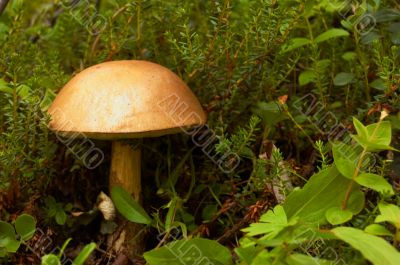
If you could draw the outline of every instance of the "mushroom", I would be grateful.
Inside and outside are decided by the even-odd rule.
[[[136,200],[140,202],[141,186],[141,152],[139,147],[134,148],[123,139],[154,137],[172,133],[185,132],[190,128],[203,125],[206,120],[206,116],[200,104],[195,96],[182,80],[175,74],[166,68],[152,62],[135,60],[125,60],[101,63],[85,69],[74,77],[61,89],[48,111],[51,117],[49,127],[59,135],[66,137],[84,137],[103,140],[112,140],[111,167],[109,177],[109,187],[120,185],[131,194]],[[129,236],[135,236],[126,234],[126,239],[130,240]]]

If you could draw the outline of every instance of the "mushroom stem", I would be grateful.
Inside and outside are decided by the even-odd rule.
[[[121,141],[112,141],[112,149],[111,166],[109,180],[109,186],[110,190],[115,186],[121,186],[128,192],[140,203],[141,199],[141,151],[139,147],[135,148],[128,143]],[[128,222],[125,226],[123,231],[119,237],[126,249],[128,257],[131,257],[135,255],[140,255],[143,249],[140,236],[138,236],[138,232],[140,231],[142,226],[139,224]]]
[[[113,187],[118,185],[123,187],[127,191],[136,199],[134,200],[140,201],[141,197],[141,153],[140,148],[134,148],[128,143],[120,141],[112,141],[112,149],[111,166],[109,180],[109,185],[110,189]]]

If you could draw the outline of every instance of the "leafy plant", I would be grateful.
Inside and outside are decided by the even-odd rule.
[[[68,212],[72,210],[73,205],[69,203],[65,205],[61,202],[57,202],[54,197],[50,196],[49,196],[44,199],[46,206],[46,213],[48,218],[54,218],[54,219],[58,225],[63,225],[66,223],[67,219],[67,213],[65,212]]]
[[[15,253],[19,248],[21,244],[29,240],[34,236],[36,228],[36,223],[35,219],[31,216],[27,214],[23,214],[18,216],[13,225],[4,221],[0,221],[0,257],[5,257],[9,253]]]
[[[48,254],[42,257],[41,260],[41,264],[44,265],[60,265],[64,263],[63,254],[67,246],[71,240],[71,238],[67,240],[66,240],[59,252],[58,255],[52,254]],[[94,243],[89,243],[82,249],[76,258],[72,261],[72,265],[83,265],[92,252],[96,249],[96,244]]]

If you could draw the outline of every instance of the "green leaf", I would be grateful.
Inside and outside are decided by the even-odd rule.
[[[90,255],[96,248],[96,244],[95,243],[92,243],[88,244],[83,248],[79,254],[74,260],[72,265],[83,265],[86,260]]]
[[[373,235],[380,236],[393,236],[391,232],[383,226],[378,224],[372,224],[368,226],[363,230],[366,232]]]
[[[16,232],[20,235],[22,240],[26,241],[30,239],[34,236],[36,229],[36,222],[34,218],[30,215],[26,214],[19,215],[15,222],[15,226]]]
[[[316,77],[315,74],[315,72],[311,70],[306,70],[302,72],[301,72],[299,76],[299,85],[302,86],[303,86],[310,83],[314,81]]]
[[[339,207],[331,207],[325,214],[326,218],[329,223],[333,225],[338,225],[346,222],[352,219],[353,215],[353,213],[349,210],[347,209],[343,210]]]
[[[57,224],[62,225],[64,225],[67,219],[67,215],[63,209],[61,208],[59,209],[58,209],[55,215],[55,219]]]
[[[369,125],[366,127],[368,134],[368,141],[375,144],[384,145],[390,145],[391,139],[391,123],[388,121],[383,121]]]
[[[240,240],[240,247],[235,248],[234,250],[240,259],[241,260],[245,262],[245,264],[251,264],[252,261],[257,254],[258,251],[255,245],[255,241],[246,237],[242,237]]]
[[[150,224],[152,220],[138,202],[136,202],[128,192],[119,186],[114,186],[111,191],[111,196],[113,203],[114,201],[115,206],[120,213],[122,215],[128,220],[132,222],[144,224]]]
[[[248,236],[264,235],[264,239],[272,239],[278,234],[286,227],[296,224],[297,220],[295,219],[288,223],[288,220],[283,207],[281,205],[277,205],[273,210],[269,210],[264,214],[260,218],[259,223],[253,223],[248,227],[241,230],[247,233]]]
[[[362,186],[366,187],[381,193],[383,194],[387,193],[385,194],[393,195],[394,193],[392,186],[381,176],[371,173],[361,173],[360,175],[355,178],[355,181]]]
[[[319,35],[314,39],[315,43],[319,43],[323,42],[332,38],[342,37],[345,36],[349,36],[349,32],[343,29],[335,28],[328,30],[325,32]]]
[[[263,123],[271,127],[278,123],[279,122],[285,119],[287,119],[287,115],[285,113],[276,101],[272,101],[268,102],[258,102],[256,106],[253,110],[253,112],[257,115],[262,118]]]
[[[348,73],[343,72],[339,73],[334,77],[334,78],[333,82],[335,86],[344,86],[349,84],[353,82],[354,82],[355,77],[352,73]]]
[[[17,94],[23,99],[28,99],[30,94],[31,88],[29,86],[25,85],[19,85],[17,88]]]
[[[369,125],[365,127],[356,119],[354,117],[354,121],[358,121],[359,125],[358,123],[356,127],[356,122],[354,122],[358,135],[352,135],[353,138],[368,151],[394,150],[397,150],[389,146],[391,139],[391,123],[388,121],[381,121],[377,123]],[[360,128],[360,123],[363,127],[362,131],[359,131]]]
[[[377,79],[376,79],[370,83],[369,82],[370,87],[371,87],[378,90],[383,91],[387,90],[386,89],[386,85],[384,81],[380,78],[379,78]]]
[[[349,62],[352,61],[354,61],[357,57],[357,53],[353,52],[345,52],[342,56],[343,59]]]
[[[378,206],[379,209],[381,214],[376,217],[375,222],[388,222],[395,226],[398,229],[400,229],[400,209],[397,205],[383,203],[379,203]]]
[[[14,228],[12,225],[6,222],[2,221],[0,221],[0,248],[5,248],[7,252],[14,253],[19,249],[20,243],[17,239],[16,241],[16,236]]]
[[[359,159],[359,155],[357,151],[354,147],[341,143],[336,143],[338,144],[333,144],[332,149],[335,164],[340,173],[344,176],[349,179],[352,179],[356,170],[357,163]]]
[[[367,129],[357,118],[353,117],[353,124],[359,137],[364,138],[362,139],[367,139],[368,137],[368,133]]]
[[[355,215],[362,211],[364,209],[365,199],[365,194],[359,188],[355,188],[350,194],[349,201],[348,199],[347,205],[347,209],[349,210]]]
[[[367,233],[361,230],[349,227],[338,227],[331,230],[334,235],[338,238],[344,241],[350,245],[354,248],[360,251],[366,259],[370,261],[375,265],[397,265],[400,259],[400,253],[392,246],[388,242],[381,238]]]
[[[339,172],[336,167],[330,167],[313,175],[308,181],[302,189],[292,191],[286,199],[283,205],[287,216],[289,219],[295,216],[299,216],[302,222],[306,222],[317,225],[326,223],[325,212],[329,209],[336,206],[340,207],[350,180],[342,176]]]
[[[182,240],[174,241],[160,248],[149,251],[144,254],[144,258],[149,265],[171,265],[194,264],[203,264],[226,265],[232,265],[232,259],[230,250],[213,240],[198,238],[194,239]]]
[[[286,263],[289,265],[314,265],[312,264],[319,265],[332,265],[336,264],[336,261],[331,261],[318,258],[302,254],[296,253],[297,254],[293,254],[286,258]]]
[[[52,254],[48,254],[48,255],[43,256],[41,261],[41,265],[61,265],[60,259],[56,255]]]
[[[296,49],[309,44],[312,42],[308,39],[306,38],[291,38],[288,43],[284,44],[281,48],[281,53],[285,53]]]
[[[13,89],[9,87],[9,84],[7,82],[2,79],[0,79],[0,92],[8,93],[11,94],[13,93]]]
[[[168,210],[165,221],[165,229],[166,231],[170,231],[172,225],[174,221],[177,209],[177,202],[179,198],[178,197],[174,197],[169,203],[168,206]]]

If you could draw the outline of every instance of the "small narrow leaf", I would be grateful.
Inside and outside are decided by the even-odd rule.
[[[114,186],[111,191],[111,197],[118,211],[128,220],[132,222],[144,224],[150,224],[152,220],[138,202],[135,201],[129,193],[119,186]]]
[[[368,137],[368,133],[367,129],[357,118],[353,117],[353,124],[357,132],[358,136],[364,139],[367,139]]]
[[[283,45],[281,49],[281,52],[284,53],[291,51],[306,45],[310,44],[311,42],[309,39],[305,38],[292,38],[289,42]]]
[[[13,89],[9,87],[8,83],[2,79],[0,79],[0,92],[8,93],[11,94],[13,93]]]
[[[349,227],[338,227],[331,230],[336,237],[344,241],[362,253],[364,257],[370,261],[375,265],[397,265],[400,259],[400,253],[391,245],[385,240],[381,238],[367,233],[361,230]]]
[[[296,253],[297,254],[293,254],[286,258],[286,263],[289,265],[314,265],[312,264],[319,265],[333,265],[337,262],[328,260],[318,258],[316,257],[312,257],[307,255]]]
[[[323,42],[332,38],[342,37],[345,36],[349,36],[349,32],[345,31],[347,30],[337,28],[333,28],[317,36],[314,41],[317,43],[319,43]]]
[[[355,178],[355,181],[362,186],[369,188],[376,191],[384,194],[386,193],[391,195],[395,194],[394,193],[392,186],[381,176],[375,174],[369,173],[363,173],[361,174]]]
[[[96,248],[96,244],[94,243],[90,243],[83,248],[79,254],[74,260],[72,265],[83,265],[86,260],[90,255]]]

